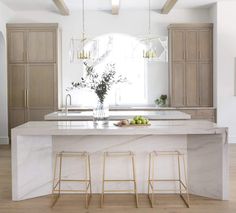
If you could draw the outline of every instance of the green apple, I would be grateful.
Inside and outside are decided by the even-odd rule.
[[[131,120],[130,123],[131,125],[135,125],[136,123],[136,121],[135,120]]]
[[[142,122],[142,124],[145,124],[143,125],[147,124],[147,120],[145,119],[143,119]]]
[[[141,120],[137,120],[136,123],[138,124],[142,124],[142,121]]]

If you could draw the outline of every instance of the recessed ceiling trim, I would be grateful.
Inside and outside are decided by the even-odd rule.
[[[60,12],[61,15],[67,16],[71,13],[70,12],[64,0],[53,0],[53,1],[57,7]]]
[[[112,14],[114,15],[118,15],[119,14],[120,4],[120,0],[111,0],[112,4]]]
[[[173,8],[177,2],[177,0],[167,0],[161,11],[162,14],[168,14]]]

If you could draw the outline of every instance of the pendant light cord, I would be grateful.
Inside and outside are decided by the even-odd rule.
[[[85,11],[84,4],[84,0],[82,0],[82,32],[83,30],[82,34],[82,38],[83,48],[84,48],[85,32]]]
[[[150,36],[151,33],[151,0],[149,0],[149,23],[148,32]]]

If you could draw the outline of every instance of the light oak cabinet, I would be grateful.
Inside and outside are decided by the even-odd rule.
[[[185,88],[184,89],[185,81],[185,76],[184,67],[184,63],[178,62],[174,62],[174,64],[172,72],[172,79],[173,77],[172,84],[172,88],[173,94],[172,99],[173,97],[173,102],[178,106],[184,106],[185,100],[184,94]]]
[[[43,30],[30,30],[28,33],[28,62],[31,63],[55,63],[56,61],[56,45],[57,43],[56,34],[55,30],[47,30],[49,31]]]
[[[25,63],[27,59],[26,44],[26,35],[25,31],[21,30],[12,30],[8,32],[8,61],[11,63]]]
[[[58,70],[57,59],[57,38],[58,24],[7,24],[8,42],[8,83],[9,117],[9,129],[28,121],[44,120],[44,115],[57,110],[58,106],[58,87],[57,74]]]
[[[170,93],[170,106],[179,107],[211,107],[213,104],[213,65],[212,32],[213,24],[174,24],[169,26],[169,73],[170,79],[169,83]]]

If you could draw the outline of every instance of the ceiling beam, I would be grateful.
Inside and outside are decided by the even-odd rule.
[[[173,8],[177,2],[177,0],[167,0],[161,11],[162,14],[168,14]]]
[[[54,3],[60,12],[61,15],[67,16],[71,13],[70,12],[64,0],[53,0]]]
[[[111,0],[112,4],[112,14],[114,15],[118,15],[119,14],[120,4],[120,0]]]

